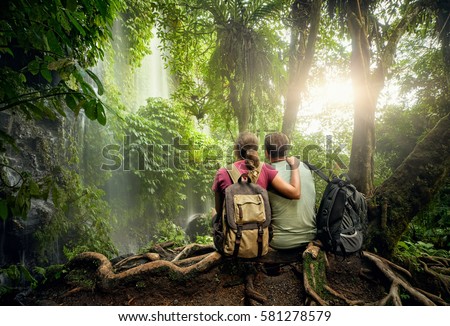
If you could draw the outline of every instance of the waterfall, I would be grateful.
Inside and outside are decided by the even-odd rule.
[[[129,112],[134,112],[140,107],[146,104],[147,98],[154,97],[169,98],[170,94],[169,75],[165,66],[160,48],[160,40],[155,36],[150,42],[150,46],[151,54],[145,56],[142,60],[139,67],[132,68],[127,61],[127,56],[123,54],[128,53],[129,46],[120,23],[116,21],[113,26],[113,35],[112,48],[115,50],[111,57],[106,57],[105,61],[100,61],[93,70],[101,76],[106,76],[106,65],[113,65],[113,71],[112,75],[108,75],[112,82],[121,93],[121,100]],[[155,28],[152,35],[156,35],[156,30]]]
[[[170,76],[165,66],[160,46],[160,40],[156,37],[151,40],[150,45],[151,54],[144,57],[139,67],[135,68],[130,67],[122,54],[127,52],[129,47],[126,43],[126,38],[120,24],[116,23],[113,27],[113,44],[114,54],[107,53],[104,61],[100,62],[93,70],[107,86],[106,90],[119,90],[120,100],[128,113],[133,114],[142,106],[146,105],[148,98],[160,98],[169,99],[171,90],[170,85]],[[151,239],[151,233],[155,230],[148,230],[144,229],[142,219],[150,219],[161,214],[155,212],[156,208],[139,201],[139,190],[135,187],[140,185],[139,178],[133,171],[123,171],[123,161],[119,171],[111,171],[111,177],[102,187],[106,193],[106,200],[111,204],[120,202],[122,212],[117,210],[113,212],[117,217],[119,226],[113,232],[112,239],[121,254],[126,254],[137,251],[143,244]],[[177,216],[166,216],[172,218],[174,222],[184,228],[187,226],[190,217],[201,215],[210,216],[210,210],[213,205],[212,199],[204,201],[194,195],[192,189],[196,186],[188,182],[185,190],[186,200],[182,202],[183,208]],[[83,128],[110,128],[109,124],[105,127],[96,124],[86,123]],[[197,130],[209,134],[208,127],[196,124]],[[124,149],[124,143],[119,143],[120,151]],[[147,239],[140,238],[141,234],[147,234]],[[111,130],[111,141],[118,142],[113,139]],[[125,214],[128,224],[125,225]],[[82,159],[85,163],[93,164]],[[102,153],[100,148],[98,153]],[[156,35],[156,31],[152,34]]]
[[[135,113],[141,107],[147,104],[147,98],[158,97],[166,99],[170,98],[169,74],[165,66],[160,48],[160,41],[156,36],[151,40],[149,45],[151,53],[145,56],[138,67],[131,67],[126,59],[129,46],[120,23],[116,22],[113,26],[113,39],[112,43],[113,53],[107,52],[104,61],[99,62],[93,70],[107,86],[106,91],[119,91],[120,100],[126,109],[126,113]],[[106,199],[110,204],[119,202],[124,215],[126,215],[128,224],[123,228],[124,220],[119,220],[111,238],[121,254],[136,252],[145,243],[150,239],[142,239],[139,233],[145,234],[148,230],[144,230],[139,223],[143,215],[151,215],[147,206],[145,212],[143,211],[144,205],[138,201],[139,189],[135,187],[139,183],[133,171],[124,171],[123,160],[122,165],[117,171],[111,171],[111,177],[102,188],[106,191]],[[120,146],[120,152],[124,147],[123,142],[117,144],[118,140],[113,138],[113,131],[109,131],[109,140],[105,140],[105,145],[109,141]],[[109,130],[109,123],[105,127],[89,123],[85,128],[101,128]],[[122,213],[116,210],[114,213],[118,219],[122,218]],[[157,35],[155,29],[152,35]],[[102,153],[101,148],[98,153]]]
[[[150,47],[152,53],[144,58],[140,67],[136,71],[134,75],[134,83],[136,90],[136,104],[139,106],[146,104],[147,98],[152,97],[156,97],[169,98],[170,95],[169,86],[168,74],[164,66],[164,63],[162,58],[162,54],[159,48],[160,42],[158,38],[154,38],[151,42]]]

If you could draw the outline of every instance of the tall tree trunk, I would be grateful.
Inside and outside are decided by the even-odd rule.
[[[376,98],[372,92],[370,81],[370,47],[368,39],[368,13],[363,11],[358,1],[351,1],[348,6],[348,24],[352,42],[351,71],[354,94],[354,125],[349,173],[349,177],[358,189],[360,191],[366,194],[372,193],[373,185],[374,158],[375,140],[375,120]]]
[[[235,116],[237,119],[239,132],[248,131],[250,119],[250,99],[249,88],[247,84],[244,84],[244,91],[240,95],[237,89],[236,83],[231,77],[227,76],[228,81],[230,86],[229,100]]]
[[[368,249],[374,251],[387,258],[391,256],[397,243],[413,218],[422,209],[429,203],[449,174],[450,170],[450,115],[446,114],[422,141],[418,143],[412,152],[388,179],[378,188],[370,201],[370,213],[371,219],[369,227]]]
[[[437,9],[437,27],[442,46],[442,51],[444,66],[446,70],[447,80],[448,89],[450,89],[450,4],[445,4],[445,1],[441,1]]]
[[[448,112],[414,149],[388,180],[376,189],[374,195],[370,200],[369,212],[371,217],[367,242],[367,248],[388,258],[392,255],[398,242],[412,220],[420,210],[426,207],[448,177],[450,169],[450,115]],[[395,51],[395,45],[410,23],[423,8],[414,5],[403,18],[396,29],[391,35],[391,40],[383,53],[384,59],[373,76],[378,78],[378,83],[372,83],[379,89],[374,92],[380,91],[382,87],[381,80],[392,62]],[[436,8],[437,18],[437,24],[442,45],[443,59],[448,81],[446,93],[450,92],[450,30],[449,7]]]
[[[309,72],[312,64],[320,22],[320,16],[322,0],[317,0],[301,1],[295,0],[291,7],[291,19],[292,23],[289,59],[289,76],[286,97],[285,111],[283,118],[282,132],[289,136],[291,135],[295,128],[298,110],[301,103],[301,95],[304,91]]]
[[[371,63],[369,37],[368,33],[369,25],[367,7],[360,7],[360,0],[349,2],[347,9],[348,24],[352,42],[351,71],[354,94],[354,125],[349,172],[349,177],[359,190],[369,196],[373,192],[375,137],[375,114],[378,97],[385,84],[385,79],[389,69],[393,64],[398,42],[420,11],[420,7],[412,5],[407,8],[400,20],[394,22],[386,33],[385,38],[378,42],[385,45],[379,50],[376,68],[372,73],[370,69]]]

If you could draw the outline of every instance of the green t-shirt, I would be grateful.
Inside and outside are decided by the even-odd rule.
[[[315,187],[312,172],[302,163],[299,168],[301,187],[301,197],[298,201],[285,198],[269,190],[269,196],[272,212],[273,237],[270,246],[276,249],[289,249],[301,246],[309,242],[315,238],[316,234],[315,211]],[[270,164],[278,171],[278,173],[285,181],[290,182],[291,169],[290,171],[285,161]]]

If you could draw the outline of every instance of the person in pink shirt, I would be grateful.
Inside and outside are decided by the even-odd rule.
[[[285,159],[291,168],[291,176],[290,183],[286,182],[278,175],[278,171],[269,165],[264,163],[260,162],[258,154],[258,138],[253,133],[247,132],[240,132],[234,146],[234,153],[237,160],[233,163],[238,170],[242,173],[260,173],[256,183],[265,189],[270,186],[283,196],[290,199],[299,199],[301,195],[300,182],[299,174],[297,170],[299,165],[297,160],[293,157]],[[225,193],[225,189],[233,183],[226,169],[221,167],[216,173],[212,188],[215,195],[215,209],[217,216],[221,216]]]

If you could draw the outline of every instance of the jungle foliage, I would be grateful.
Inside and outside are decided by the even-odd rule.
[[[296,45],[289,37],[294,31],[293,10],[302,8],[299,1],[256,1],[188,0],[179,1],[111,0],[41,0],[19,1],[5,0],[0,5],[0,114],[5,118],[17,114],[26,123],[42,119],[53,119],[55,123],[73,121],[74,131],[60,145],[71,153],[64,162],[58,161],[46,178],[35,179],[27,166],[20,172],[11,158],[20,149],[7,131],[0,129],[2,178],[0,205],[0,219],[26,219],[32,200],[51,200],[55,208],[55,218],[35,235],[42,245],[42,258],[46,253],[46,245],[64,238],[64,253],[68,259],[83,251],[96,251],[112,258],[120,251],[135,250],[155,241],[187,242],[180,225],[190,213],[210,208],[210,188],[216,169],[231,161],[231,142],[238,131],[248,129],[263,137],[264,133],[281,129],[290,75],[289,53]],[[377,88],[376,98],[384,98],[383,85],[393,83],[399,91],[396,101],[371,103],[376,124],[376,149],[371,145],[374,170],[369,171],[376,187],[387,179],[440,119],[450,112],[449,72],[444,49],[448,49],[449,27],[440,18],[450,11],[442,1],[429,1],[428,7],[420,1],[362,1],[366,20],[367,52],[374,55],[367,66],[374,82],[377,76],[375,66],[382,70],[382,78],[370,86]],[[328,107],[315,117],[324,129],[305,132],[305,121],[295,121],[298,128],[292,133],[293,153],[334,173],[346,172],[351,160],[352,128],[351,107]],[[308,73],[304,75],[300,112],[310,100],[312,86],[321,84],[329,73],[350,78],[351,36],[344,19],[349,12],[348,1],[323,1],[315,55]],[[426,209],[414,217],[398,246],[399,260],[417,256],[417,251],[447,253],[450,248],[449,231],[449,184],[448,180]],[[164,62],[171,79],[171,95],[169,99],[151,98],[135,112],[129,109],[123,95],[132,87],[130,82],[142,59],[149,54],[150,40],[156,36],[160,39]],[[114,60],[126,63],[126,69],[120,72],[120,85],[111,76],[116,73]],[[7,174],[15,170],[20,181],[9,188]],[[18,275],[25,270],[11,268],[4,271]],[[302,5],[311,6],[317,1],[302,1]],[[336,153],[344,164],[336,164]],[[98,74],[100,61],[106,65]],[[295,41],[306,42],[301,36]],[[319,194],[323,186],[318,183]]]

